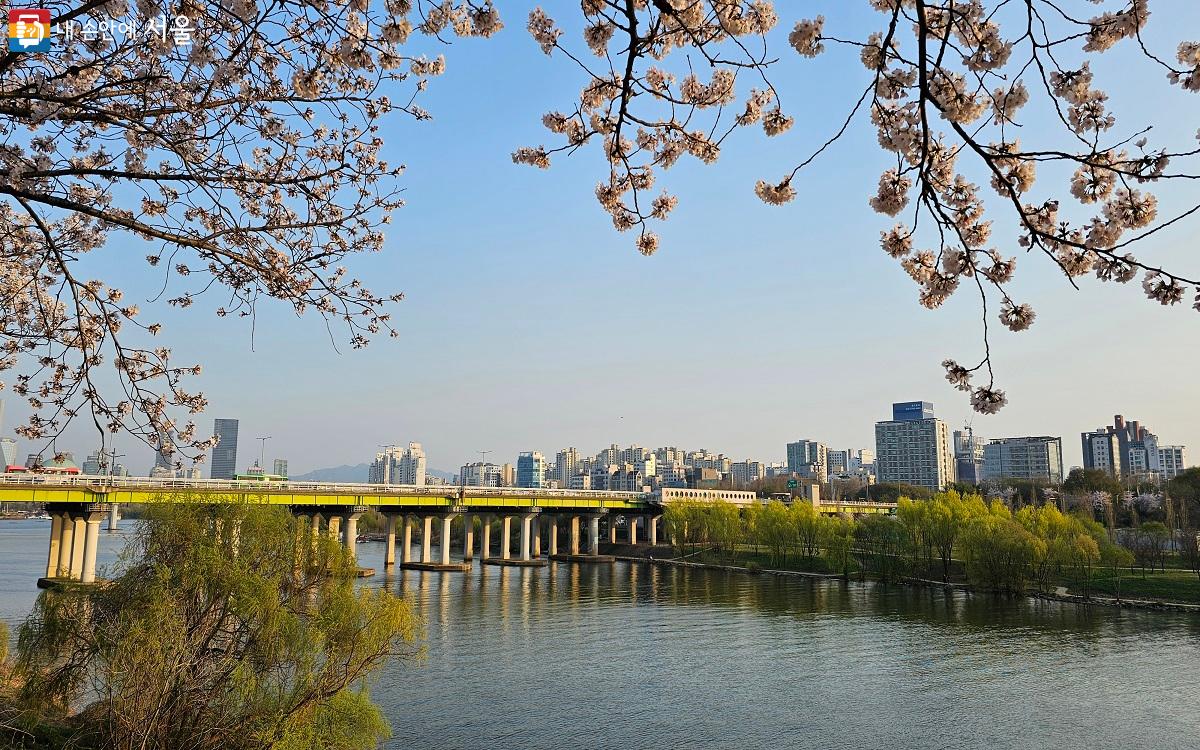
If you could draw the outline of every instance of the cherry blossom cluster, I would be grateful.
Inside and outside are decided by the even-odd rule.
[[[920,304],[935,309],[964,286],[978,295],[983,316],[983,358],[971,368],[946,360],[947,379],[969,394],[974,409],[991,414],[1006,404],[1005,394],[994,386],[987,310],[1012,332],[1028,330],[1036,318],[1033,307],[1010,296],[1018,249],[1038,252],[1073,284],[1085,274],[1122,284],[1140,277],[1145,296],[1167,306],[1190,300],[1200,311],[1200,283],[1141,261],[1127,249],[1132,243],[1195,212],[1161,218],[1153,186],[1171,180],[1194,180],[1197,175],[1173,168],[1200,155],[1194,142],[1175,149],[1149,143],[1149,123],[1133,122],[1133,132],[1123,130],[1107,93],[1098,86],[1087,57],[1121,47],[1163,69],[1170,84],[1188,92],[1200,90],[1200,42],[1183,39],[1172,58],[1152,52],[1141,35],[1151,17],[1151,0],[865,0],[881,18],[877,31],[855,40],[840,35],[839,18],[801,18],[780,22],[778,3],[740,0],[583,0],[582,43],[598,65],[573,51],[572,34],[540,8],[530,15],[528,29],[545,53],[576,61],[588,80],[573,111],[551,113],[543,121],[565,144],[517,150],[514,161],[546,168],[555,152],[570,153],[593,140],[601,143],[611,168],[595,194],[619,231],[638,229],[640,251],[654,251],[660,242],[647,240],[646,219],[664,217],[642,197],[659,172],[687,154],[705,163],[717,160],[724,140],[736,129],[759,124],[767,135],[779,135],[793,125],[768,74],[776,61],[768,51],[768,40],[784,36],[790,52],[812,59],[849,47],[865,69],[863,93],[833,136],[779,179],[758,179],[753,190],[765,204],[782,205],[795,200],[797,173],[837,142],[860,112],[870,118],[886,162],[868,205],[901,222],[881,233],[881,245],[917,285]],[[1026,127],[1022,111],[1034,98],[1062,127]],[[1018,231],[1017,247],[1002,248],[992,237],[996,220]],[[1066,183],[1038,182],[1039,172],[1057,174],[1066,166]],[[983,370],[986,383],[971,382]]]
[[[162,278],[162,302],[181,310],[212,296],[215,315],[251,318],[259,300],[279,299],[301,315],[310,310],[343,328],[350,347],[364,346],[375,333],[391,332],[389,307],[401,295],[376,293],[348,273],[342,262],[354,254],[380,251],[391,213],[401,205],[398,180],[403,168],[382,158],[382,123],[391,111],[428,119],[413,97],[446,67],[436,49],[450,36],[488,37],[503,27],[491,0],[354,0],[284,4],[195,0],[112,0],[103,3],[49,2],[54,22],[136,18],[138,27],[161,15],[191,20],[191,45],[175,45],[170,35],[57,39],[52,53],[0,56],[0,375],[11,374],[1,386],[26,399],[33,415],[17,431],[29,440],[51,439],[76,417],[87,417],[103,432],[131,431],[164,453],[200,459],[214,441],[200,439],[190,418],[206,406],[205,396],[186,386],[201,367],[174,365],[169,347],[153,343],[165,328],[111,285],[85,275],[82,257],[103,249],[108,265],[146,264]]]
[[[580,36],[586,52],[574,53],[564,28],[541,7],[530,13],[526,29],[545,54],[569,59],[583,71],[586,80],[576,103],[567,110],[547,113],[542,119],[546,129],[563,140],[559,145],[522,147],[512,153],[513,162],[546,169],[556,154],[570,153],[591,142],[599,143],[610,169],[594,190],[597,199],[618,231],[637,231],[636,248],[648,256],[659,249],[659,240],[647,222],[666,219],[678,201],[666,191],[648,197],[659,174],[687,156],[708,165],[719,158],[723,141],[737,128],[760,127],[767,136],[781,135],[795,122],[783,109],[775,90],[761,73],[766,69],[765,38],[779,22],[773,3],[766,0],[629,0],[583,0]],[[789,186],[760,183],[755,190],[768,202],[783,203],[795,194]],[[759,85],[739,96],[738,78],[754,77]],[[692,52],[706,63],[696,68],[675,64]],[[797,31],[797,43],[819,36],[819,31]]]

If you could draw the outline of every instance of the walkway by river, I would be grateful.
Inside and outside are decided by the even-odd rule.
[[[395,728],[389,748],[533,748],[589,750],[604,748],[988,748],[1195,748],[1200,734],[1200,616],[1081,607],[1028,599],[998,599],[927,589],[763,576],[619,563],[612,565],[553,564],[545,569],[476,568],[467,574],[405,572],[368,579],[366,585],[389,587],[411,599],[427,620],[428,660],[420,666],[390,666],[373,689]],[[0,618],[16,624],[36,598],[35,582],[45,549],[46,522],[0,522]],[[100,563],[111,562],[120,538],[104,536]],[[361,544],[359,551],[366,561],[382,556],[381,545]]]

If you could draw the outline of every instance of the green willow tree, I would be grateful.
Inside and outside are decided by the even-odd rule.
[[[16,668],[24,729],[58,724],[71,747],[115,749],[276,750],[372,748],[389,734],[388,724],[367,695],[366,684],[387,659],[419,657],[420,622],[408,604],[385,591],[355,587],[354,561],[334,539],[317,534],[282,509],[232,505],[198,506],[173,504],[151,510],[107,585],[44,592],[20,633]]]

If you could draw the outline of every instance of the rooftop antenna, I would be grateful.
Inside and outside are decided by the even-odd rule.
[[[481,463],[486,463],[486,455],[494,451],[490,450],[481,450],[477,452],[479,452],[481,456]]]

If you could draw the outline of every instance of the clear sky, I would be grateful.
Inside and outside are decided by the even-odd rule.
[[[993,238],[1004,253],[1020,255],[1015,288],[1039,313],[1028,333],[997,332],[993,344],[998,380],[1011,403],[996,416],[973,416],[966,399],[943,380],[942,358],[973,362],[981,355],[975,299],[963,291],[937,312],[920,307],[912,281],[878,247],[879,232],[893,223],[866,205],[886,159],[867,124],[860,124],[798,183],[799,199],[783,207],[767,207],[752,194],[757,178],[777,178],[828,136],[867,80],[855,53],[836,49],[815,60],[800,59],[775,35],[782,62],[774,76],[797,123],[790,133],[769,141],[756,129],[734,138],[717,164],[705,167],[686,160],[659,179],[681,198],[653,258],[639,256],[629,236],[616,234],[591,194],[602,169],[592,150],[542,171],[511,164],[513,148],[550,142],[540,114],[569,106],[583,79],[562,60],[545,58],[523,28],[529,2],[501,2],[507,28],[493,40],[458,41],[447,51],[448,71],[420,101],[436,120],[419,124],[395,117],[385,135],[391,159],[406,162],[407,207],[394,218],[384,254],[354,259],[351,269],[378,291],[404,291],[407,299],[395,309],[399,340],[380,339],[365,351],[333,350],[319,317],[296,319],[287,308],[265,305],[259,311],[255,347],[246,321],[218,320],[209,313],[219,300],[162,316],[180,362],[198,360],[207,368],[199,383],[212,405],[200,421],[207,430],[216,416],[241,419],[240,465],[258,456],[254,436],[271,435],[266,458],[287,457],[294,475],[314,468],[369,461],[380,444],[420,441],[431,467],[451,471],[488,449],[490,461],[513,461],[521,450],[555,451],[570,444],[589,454],[611,443],[703,448],[766,461],[783,460],[785,441],[816,438],[838,448],[872,446],[874,421],[889,418],[891,401],[928,400],[954,429],[971,420],[980,436],[1061,435],[1068,465],[1080,463],[1079,434],[1123,414],[1148,426],[1166,443],[1190,445],[1192,462],[1200,458],[1199,315],[1182,306],[1165,310],[1146,300],[1137,284],[1115,287],[1085,276],[1077,293],[1044,259],[1019,253],[1008,215],[1001,215]],[[1200,122],[1200,96],[1168,86],[1164,75],[1118,48],[1093,67],[1129,131],[1152,122],[1165,143],[1186,143]],[[826,32],[862,37],[877,17],[864,2],[779,0],[782,16],[826,14]],[[1141,253],[1174,268],[1200,273],[1196,221],[1156,237]],[[1146,36],[1172,54],[1181,29],[1200,29],[1200,3],[1158,2]],[[90,260],[148,298],[152,284],[120,257],[129,246],[111,246]],[[117,445],[132,471],[145,474],[152,462],[150,450],[123,436]],[[93,433],[73,428],[57,445],[80,458],[98,444]],[[1160,211],[1200,200],[1200,185],[1160,196]],[[1044,178],[1034,192],[1041,201],[1064,180]],[[9,425],[24,412],[9,394]]]

